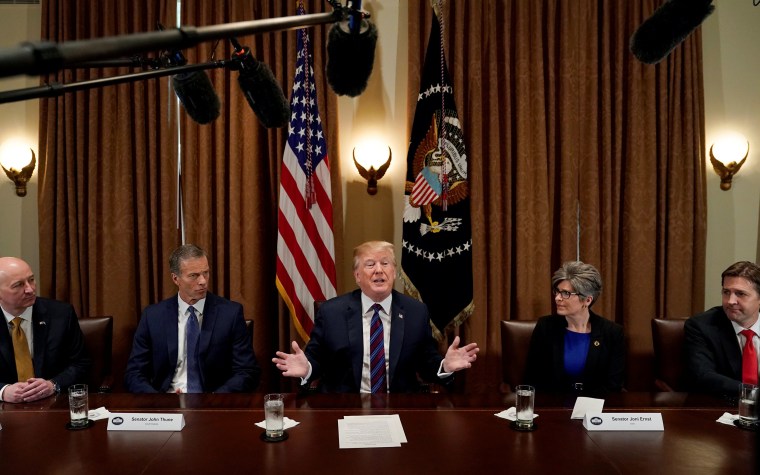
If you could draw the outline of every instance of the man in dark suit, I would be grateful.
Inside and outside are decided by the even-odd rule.
[[[722,273],[722,306],[715,307],[688,319],[684,326],[687,364],[693,391],[716,393],[734,397],[738,396],[743,377],[743,355],[753,353],[746,345],[753,345],[755,349],[754,354],[758,356],[758,334],[760,330],[758,319],[760,312],[760,267],[751,262],[741,261],[732,265]],[[751,374],[744,375],[747,381],[757,385],[757,362],[754,364],[754,382]]]
[[[91,360],[86,355],[83,337],[75,311],[71,305],[53,300],[36,297],[35,278],[29,265],[23,260],[11,257],[1,257],[0,262],[0,304],[6,325],[0,331],[0,400],[14,403],[34,401],[48,397],[68,388],[72,384],[86,382]]]
[[[438,352],[432,335],[427,308],[423,303],[392,290],[397,272],[393,244],[373,240],[359,246],[354,251],[353,270],[359,289],[327,301],[320,306],[308,344],[302,352],[296,341],[292,342],[292,353],[277,352],[273,361],[285,376],[300,377],[303,385],[319,378],[320,390],[326,392],[412,392],[419,388],[418,376],[430,382],[447,383],[454,372],[471,367],[479,350],[475,342],[459,348],[459,337],[455,337],[444,358]],[[380,337],[378,346],[371,344],[376,335]]]
[[[206,252],[193,244],[179,246],[172,254],[169,261],[172,278],[178,289],[178,295],[148,307],[144,310],[136,331],[125,375],[125,384],[128,391],[138,393],[173,392],[179,393],[192,392],[252,392],[259,383],[260,372],[245,324],[242,305],[215,295],[208,292],[209,266]]]

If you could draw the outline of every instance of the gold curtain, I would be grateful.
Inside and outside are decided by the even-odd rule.
[[[40,101],[40,164],[39,209],[41,294],[71,302],[80,316],[114,315],[113,365],[117,375],[121,375],[131,346],[131,336],[143,306],[165,297],[171,283],[167,270],[168,252],[177,244],[175,182],[176,169],[173,113],[170,106],[173,102],[166,77],[86,90]],[[78,0],[69,2],[42,2],[42,38],[56,42],[78,40],[155,30],[157,20],[171,25],[172,6],[167,2],[135,2],[131,1],[97,2]],[[64,71],[44,79],[65,84],[132,73],[128,68],[89,68]]]
[[[628,38],[661,2],[578,0],[570,2],[523,0],[486,0],[479,2],[443,2],[445,49],[468,149],[472,204],[475,312],[460,331],[468,341],[477,341],[482,349],[478,364],[468,371],[468,390],[496,389],[501,378],[500,319],[532,320],[553,311],[550,289],[550,276],[563,261],[579,259],[597,266],[606,284],[594,311],[625,326],[628,347],[628,388],[648,389],[652,386],[650,318],[689,315],[703,308],[706,220],[704,161],[704,112],[700,32],[696,31],[664,61],[654,67],[637,62],[628,49]],[[432,12],[429,2],[409,2],[409,123],[412,117]]]
[[[263,384],[276,388],[280,377],[268,361],[291,338],[289,317],[282,314],[274,282],[275,276],[279,166],[288,129],[265,129],[251,110],[237,84],[238,72],[222,69],[207,70],[222,105],[221,116],[207,126],[194,123],[180,107],[179,115],[168,77],[94,89],[41,101],[40,248],[42,294],[72,302],[80,315],[114,315],[114,370],[118,390],[135,328],[143,307],[175,294],[168,270],[168,255],[182,240],[178,227],[178,182],[181,188],[186,242],[196,243],[208,251],[212,273],[210,287],[212,292],[243,303],[246,317],[255,321],[255,349],[263,371]],[[158,20],[168,29],[176,25],[176,1],[99,1],[43,2],[43,37],[56,42],[155,30]],[[181,24],[204,26],[296,15],[296,2],[255,2],[183,0]],[[238,37],[241,43],[250,47],[255,57],[270,66],[287,99],[294,76],[297,34],[294,30]],[[315,67],[320,110],[329,145],[337,147],[336,96],[328,93],[322,67]],[[190,64],[231,57],[230,41],[219,40],[183,50]],[[53,79],[67,84],[93,77],[126,74],[129,70],[104,69],[63,72]],[[309,28],[317,64],[324,64],[326,25]],[[333,166],[336,239],[342,229],[339,167]],[[322,1],[304,1],[307,13],[327,11]],[[177,180],[177,128],[181,143],[181,180]]]

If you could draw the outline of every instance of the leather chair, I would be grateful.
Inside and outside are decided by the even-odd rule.
[[[245,321],[246,329],[247,332],[253,348],[256,348],[253,344],[254,326],[254,321],[250,319],[246,319]]]
[[[685,319],[665,319],[653,318],[651,324],[655,365],[655,385],[660,391],[671,392],[685,390],[684,379],[685,368],[684,355],[684,325]]]
[[[110,392],[112,381],[112,348],[113,326],[113,317],[109,316],[96,316],[96,317],[79,318],[79,325],[82,331],[84,338],[84,344],[92,362],[89,378],[87,382],[91,392]]]
[[[536,321],[528,321],[506,320],[501,322],[502,377],[503,381],[502,390],[507,393],[513,392],[515,387],[523,382],[528,350],[531,338]]]

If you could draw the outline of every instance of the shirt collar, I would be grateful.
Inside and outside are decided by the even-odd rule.
[[[179,315],[185,315],[187,312],[190,305],[183,300],[177,295],[179,311]],[[195,308],[196,314],[204,314],[205,302],[206,298],[198,300],[195,304],[191,305]]]
[[[33,306],[29,306],[18,316],[23,320],[31,322],[32,318]],[[7,323],[9,324],[16,316],[9,313],[4,309],[0,307],[5,317]]]
[[[361,294],[362,314],[363,315],[367,314],[375,303],[380,304],[384,313],[391,316],[392,293],[390,294],[384,299],[382,301],[376,302],[362,292]]]
[[[756,319],[755,323],[751,326],[748,329],[752,330],[755,334],[760,336],[760,318]],[[736,334],[740,333],[740,332],[745,329],[740,325],[732,320],[730,321],[733,327]]]

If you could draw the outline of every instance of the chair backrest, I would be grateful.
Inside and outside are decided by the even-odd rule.
[[[246,330],[247,332],[253,348],[256,348],[253,345],[254,325],[254,321],[250,319],[245,319]]]
[[[504,389],[508,392],[514,391],[515,386],[523,383],[525,369],[528,350],[531,338],[536,321],[526,321],[506,320],[501,322],[502,373],[503,377]]]
[[[655,367],[655,386],[662,391],[679,391],[684,389],[684,374],[685,370],[684,359],[684,325],[685,319],[665,319],[653,318],[651,322]]]
[[[84,338],[84,343],[92,362],[88,383],[91,392],[110,392],[112,381],[112,348],[113,326],[113,317],[109,316],[98,316],[94,317],[79,318],[79,325],[82,331]]]
[[[315,319],[316,317],[320,307],[325,301],[326,300],[315,300],[313,304],[314,314]]]

